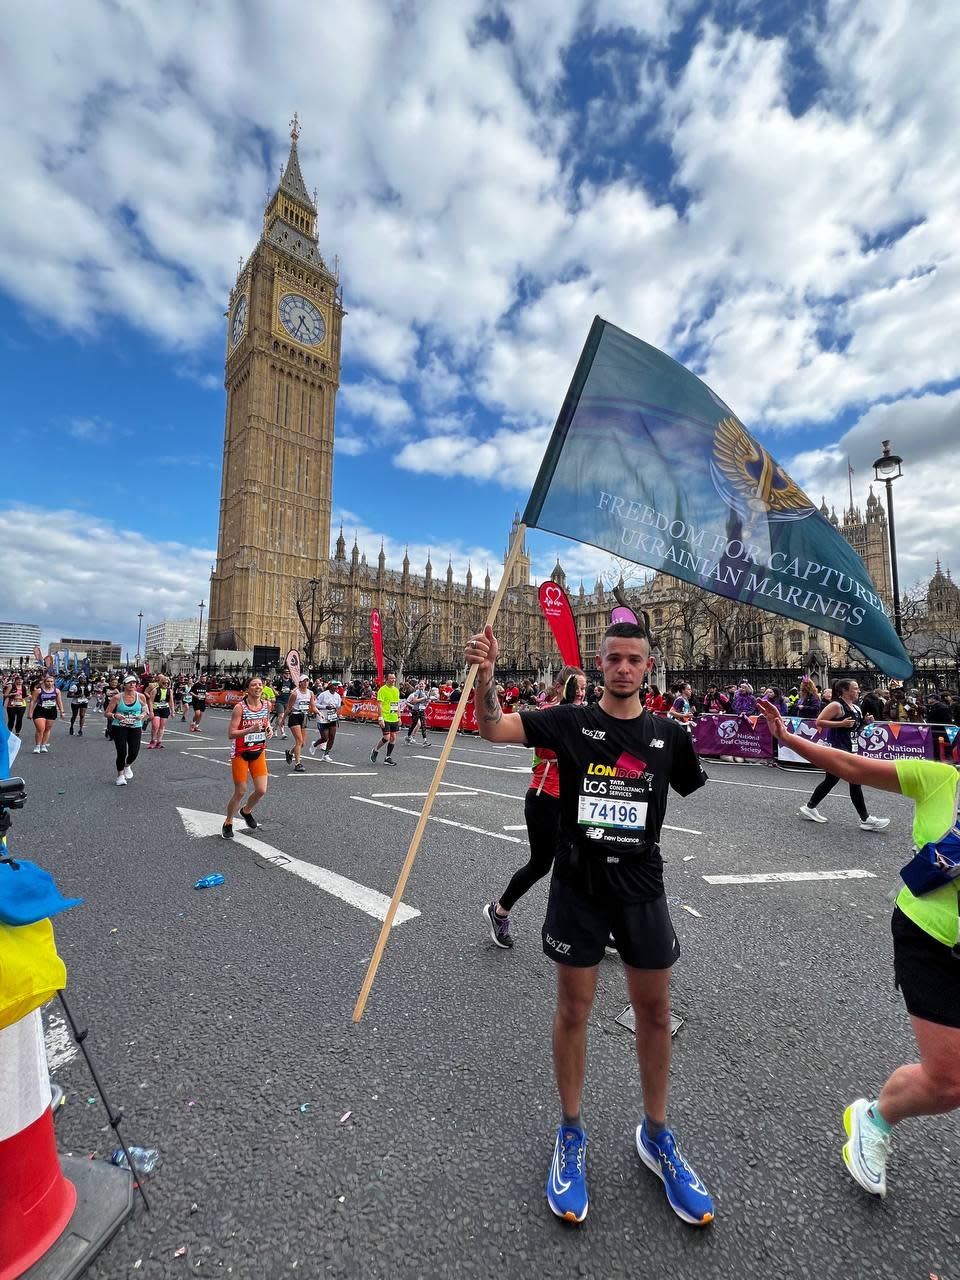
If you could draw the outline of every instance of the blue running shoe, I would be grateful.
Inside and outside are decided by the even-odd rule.
[[[669,1205],[682,1220],[692,1225],[705,1225],[714,1219],[713,1203],[702,1182],[680,1153],[671,1130],[665,1130],[656,1141],[647,1135],[644,1121],[636,1130],[636,1147],[641,1160],[663,1181]]]
[[[558,1131],[550,1172],[546,1187],[548,1203],[555,1215],[567,1221],[578,1223],[583,1222],[588,1210],[588,1199],[585,1168],[586,1136],[582,1129],[568,1125],[561,1125]]]

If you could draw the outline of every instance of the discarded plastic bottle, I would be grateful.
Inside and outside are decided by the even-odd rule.
[[[225,877],[219,873],[215,873],[203,877],[195,883],[194,888],[199,889],[217,886],[225,882]]]
[[[161,1159],[159,1149],[130,1146],[128,1148],[135,1167],[135,1171],[138,1175],[145,1176],[153,1173]],[[123,1168],[130,1168],[123,1148],[118,1147],[112,1154],[111,1163]]]

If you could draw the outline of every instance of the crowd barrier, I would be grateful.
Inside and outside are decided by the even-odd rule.
[[[343,698],[340,716],[344,719],[377,722],[380,715],[380,705],[375,699],[363,700]],[[425,711],[426,726],[431,729],[448,729],[453,720],[457,703],[439,702],[428,702]],[[467,703],[460,728],[468,732],[477,732],[478,727],[472,703]],[[410,713],[404,708],[401,712],[401,722],[404,727],[409,727],[413,721]]]
[[[207,706],[219,706],[232,707],[244,697],[243,691],[226,690],[228,691],[208,691],[206,698]]]
[[[759,715],[705,715],[693,725],[693,738],[698,754],[705,757],[730,756],[746,759],[777,759],[781,762],[803,764],[807,763],[799,754],[781,744],[774,744],[763,717]],[[865,757],[880,760],[920,758],[960,764],[960,727],[951,725],[941,727],[915,723],[877,722],[865,727],[858,737],[857,752]],[[813,742],[826,742],[826,735],[816,728],[815,720],[787,716],[785,719],[791,731]]]

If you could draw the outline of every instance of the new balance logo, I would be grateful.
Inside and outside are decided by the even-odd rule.
[[[605,730],[591,729],[584,727],[582,727],[581,731],[583,735],[591,739],[600,741],[605,739]]]
[[[663,739],[653,739],[650,744],[651,748],[656,748],[663,749],[665,744]]]

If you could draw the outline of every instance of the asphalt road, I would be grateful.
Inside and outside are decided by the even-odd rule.
[[[590,1214],[580,1229],[556,1221],[543,1194],[558,1114],[550,1058],[553,972],[539,944],[546,881],[515,908],[513,951],[494,949],[479,914],[525,857],[522,806],[529,752],[459,739],[404,898],[414,915],[395,927],[361,1024],[350,1016],[380,926],[362,889],[326,884],[319,867],[386,896],[392,892],[440,747],[397,746],[398,768],[369,764],[374,727],[343,725],[335,765],[306,761],[306,775],[292,775],[277,751],[257,837],[232,843],[189,833],[219,822],[229,791],[224,712],[208,711],[199,737],[175,720],[164,752],[142,752],[131,786],[115,788],[112,752],[94,715],[82,740],[57,725],[50,755],[19,757],[30,797],[11,834],[11,848],[51,869],[65,893],[87,899],[56,924],[72,997],[130,1141],[160,1148],[163,1163],[148,1182],[153,1212],[138,1211],[87,1274],[99,1280],[135,1275],[422,1277],[810,1277],[960,1278],[959,1117],[908,1122],[896,1135],[886,1202],[871,1200],[849,1178],[841,1159],[843,1106],[914,1054],[909,1024],[892,979],[888,896],[909,845],[910,804],[873,793],[873,810],[894,819],[886,834],[864,834],[843,791],[824,801],[828,827],[799,822],[795,811],[811,788],[807,776],[760,766],[708,764],[712,784],[688,800],[672,797],[665,842],[668,891],[683,952],[675,977],[675,1008],[686,1020],[675,1041],[670,1118],[683,1149],[716,1197],[717,1221],[702,1231],[681,1224],[633,1150],[641,1103],[631,1035],[614,1022],[627,1003],[619,960],[605,960],[592,1021],[586,1096]],[[68,1093],[57,1131],[63,1150],[106,1156],[114,1145],[82,1059],[61,1046],[54,1005],[47,1013],[53,1077]],[[870,877],[793,883],[707,884],[704,875],[839,870],[867,871]],[[300,875],[253,852],[258,844],[303,861]],[[221,870],[224,886],[194,892],[195,879]]]

